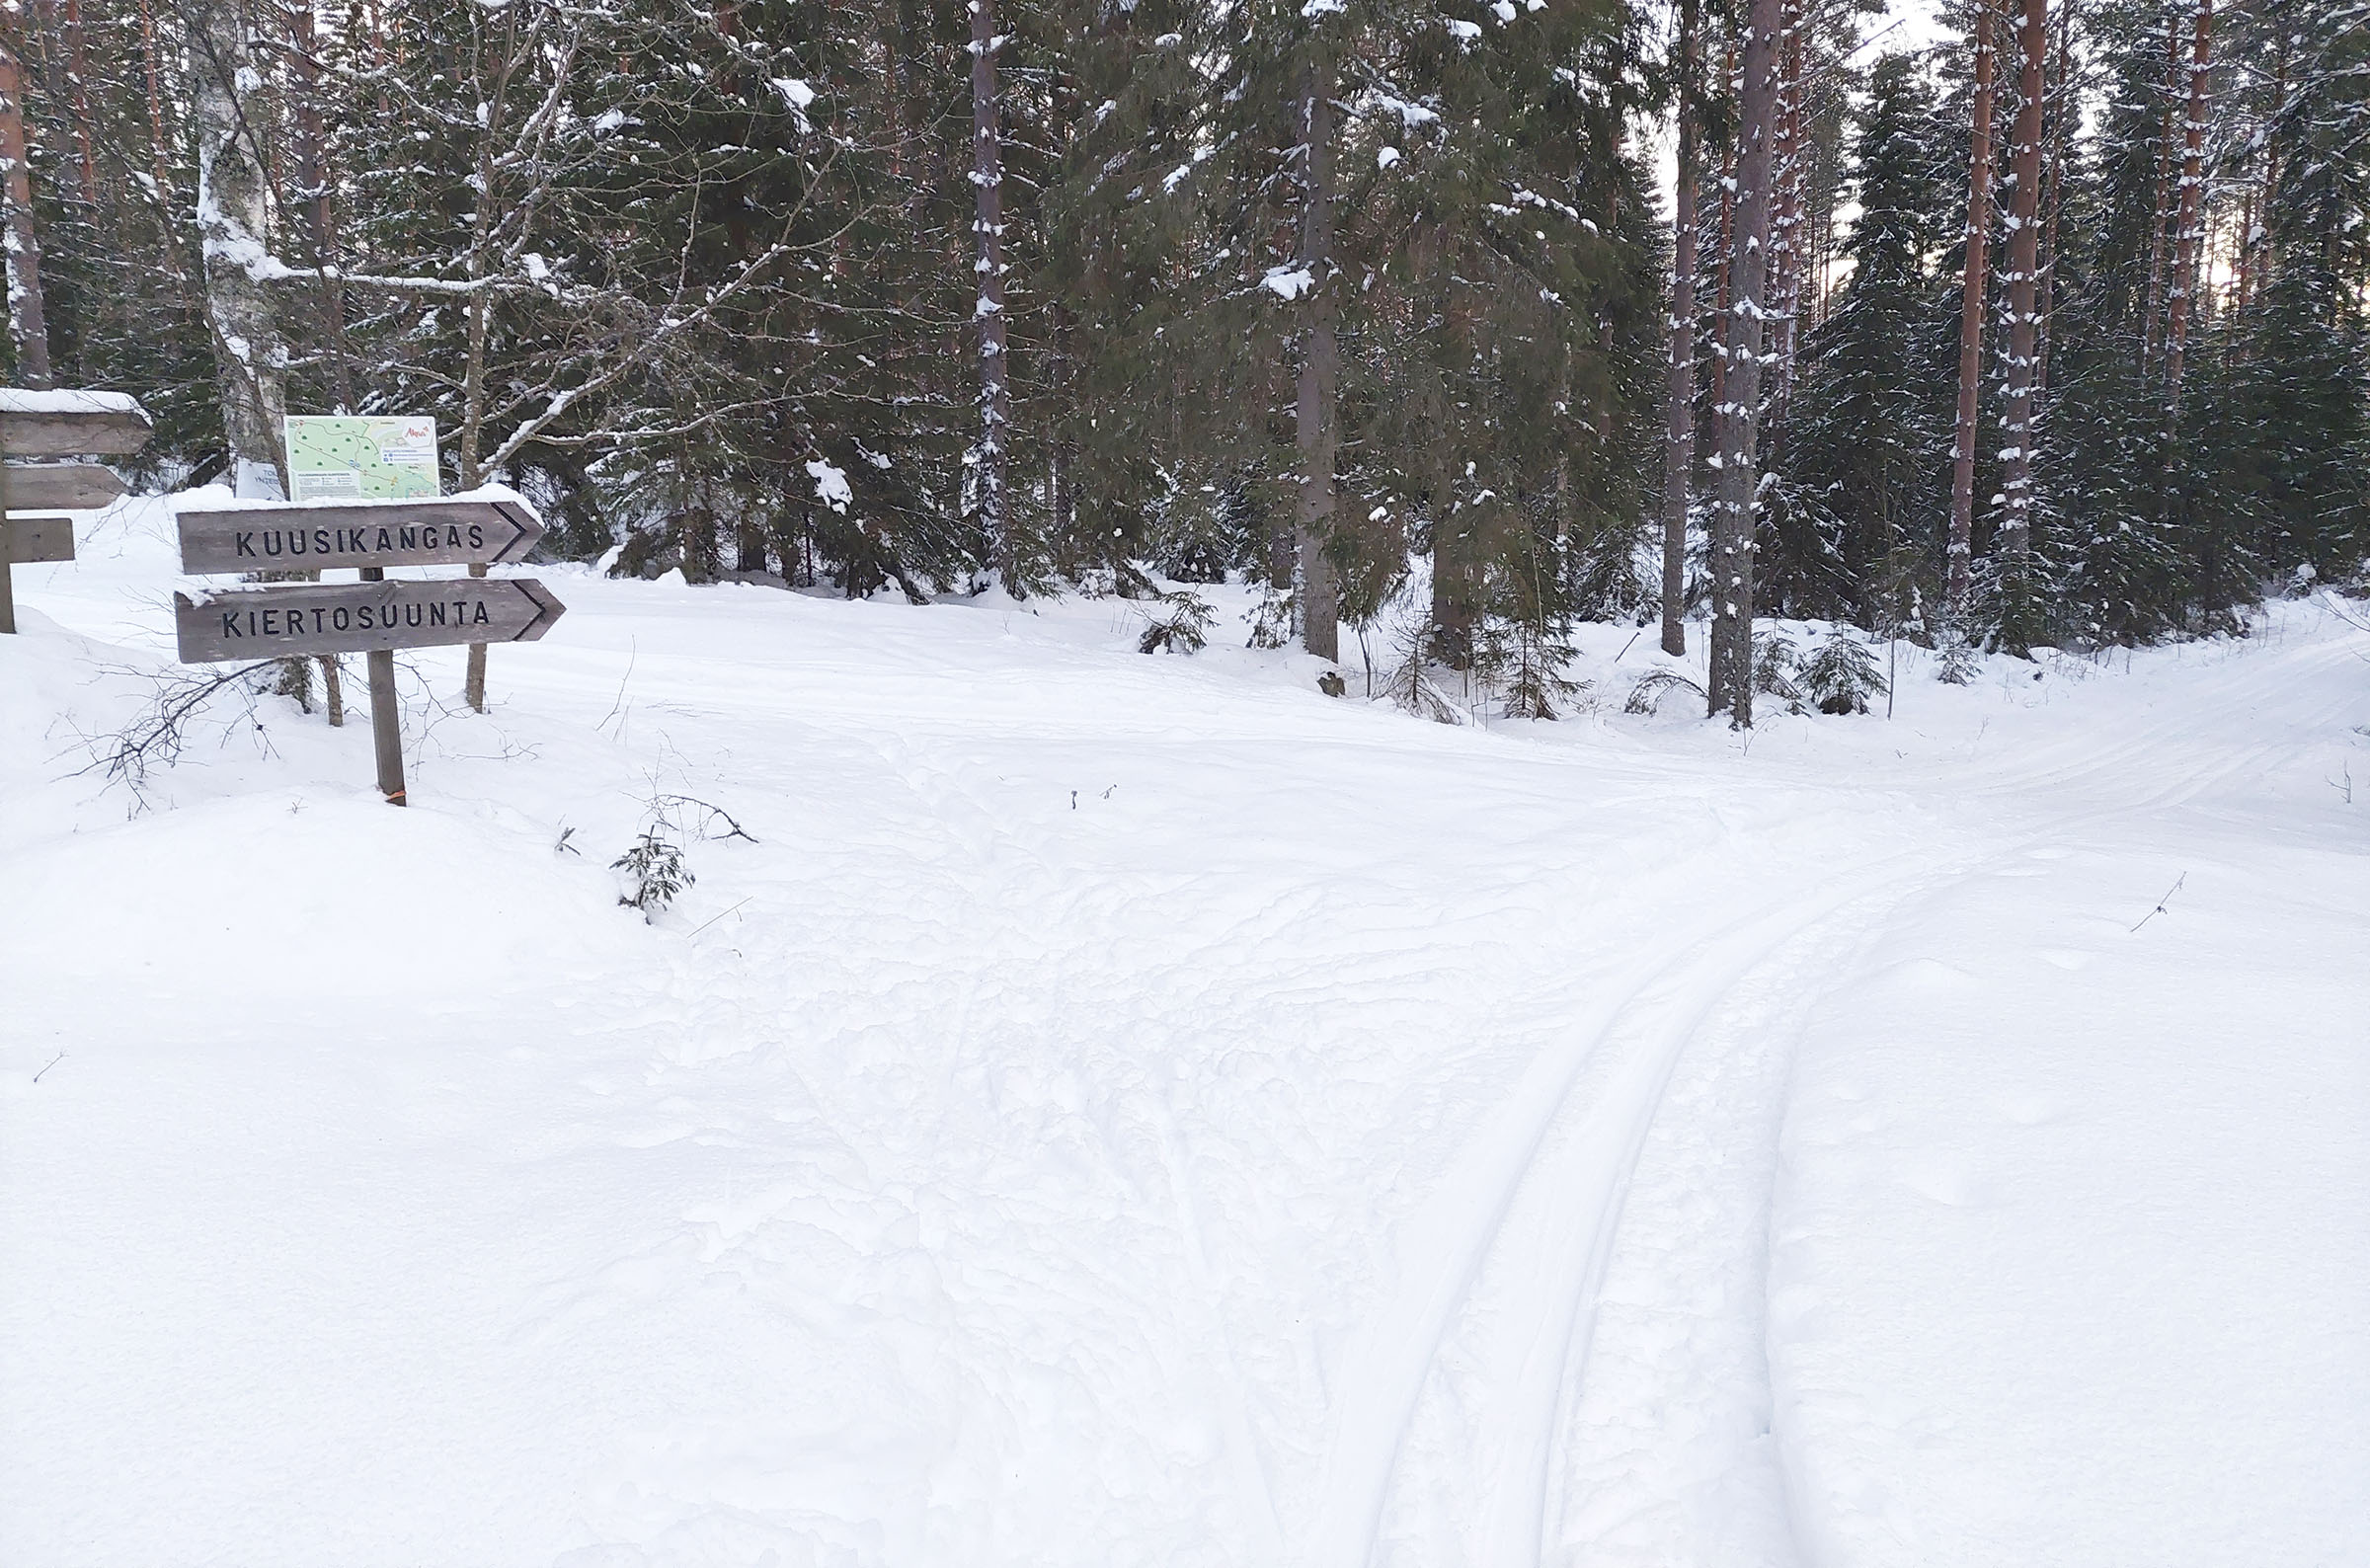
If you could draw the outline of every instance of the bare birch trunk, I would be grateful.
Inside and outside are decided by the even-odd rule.
[[[1756,505],[1759,486],[1757,443],[1764,326],[1763,295],[1772,209],[1773,136],[1778,107],[1778,50],[1783,23],[1781,0],[1752,0],[1745,42],[1735,176],[1735,234],[1728,265],[1731,305],[1726,328],[1726,399],[1717,410],[1721,444],[1712,541],[1709,713],[1728,713],[1735,728],[1749,728],[1752,721],[1752,649]]]
[[[2212,0],[2196,0],[2192,49],[2183,133],[2183,148],[2174,233],[2176,237],[2168,310],[2166,406],[2169,426],[2176,417],[2184,365],[2185,348],[2202,247],[2202,148],[2205,129],[2205,107],[2209,82]]]
[[[0,40],[0,190],[7,203],[5,240],[9,322],[15,353],[18,381],[30,388],[47,388],[52,380],[40,273],[40,254],[31,196],[28,147],[23,115],[23,71],[14,50]]]
[[[242,497],[285,497],[286,475],[280,437],[284,413],[283,362],[274,303],[269,287],[255,275],[269,252],[269,192],[259,149],[247,99],[259,80],[236,0],[193,0],[188,13],[193,73],[192,104],[198,149],[198,222],[200,236],[208,319],[215,348],[218,386],[236,492]]]
[[[1682,0],[1680,11],[1681,85],[1677,110],[1678,150],[1674,217],[1674,269],[1670,325],[1664,489],[1662,512],[1661,647],[1674,656],[1685,654],[1684,610],[1688,509],[1694,442],[1697,237],[1699,173],[1695,102],[1698,61],[1698,7],[1694,0]]]
[[[2041,149],[2047,43],[2046,0],[2023,0],[2019,39],[2018,108],[2012,136],[2011,210],[2004,281],[2008,292],[2010,339],[2007,360],[2007,402],[2003,426],[2003,553],[2010,578],[2021,585],[2029,562],[2033,442]],[[2011,643],[2021,644],[2020,629],[2011,628]]]
[[[1327,547],[1334,522],[1338,355],[1335,320],[1335,287],[1332,275],[1330,207],[1333,197],[1332,71],[1320,44],[1312,55],[1304,79],[1304,133],[1301,264],[1311,279],[1296,399],[1296,438],[1301,460],[1297,521],[1297,548],[1303,642],[1304,651],[1330,661],[1338,660],[1339,591]]]
[[[1977,0],[1974,94],[1971,110],[1970,188],[1961,293],[1961,321],[1951,505],[1946,545],[1945,610],[1954,626],[1963,619],[1971,585],[1974,465],[1980,404],[1981,362],[1991,211],[1991,136],[1996,63],[1993,37],[1993,0]]]

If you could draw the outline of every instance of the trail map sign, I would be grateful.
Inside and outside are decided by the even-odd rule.
[[[148,440],[151,425],[137,401],[126,394],[77,390],[0,388],[0,451],[9,457],[58,458],[90,454],[122,455],[138,451]],[[11,564],[73,560],[72,524],[64,517],[9,517],[10,510],[103,507],[124,494],[122,482],[103,467],[77,463],[31,466],[0,461],[0,634],[16,632]]]
[[[503,490],[486,499],[464,496],[418,503],[403,502],[254,506],[181,511],[178,520],[184,571],[199,573],[507,563],[521,560],[546,530],[532,510]]]
[[[285,420],[285,442],[289,468],[290,500],[298,503],[339,499],[401,500],[436,498],[440,489],[434,420],[427,417],[393,418],[335,416],[288,416]]]
[[[296,584],[223,589],[198,595],[175,594],[179,657],[183,664],[433,646],[538,640],[565,609],[540,584],[530,579],[461,578],[338,584]]]

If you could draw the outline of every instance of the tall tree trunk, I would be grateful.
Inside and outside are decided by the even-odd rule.
[[[2158,143],[2158,162],[2151,230],[2151,257],[2142,327],[2141,358],[2143,367],[2153,362],[2161,345],[2160,328],[2165,291],[2167,239],[2172,196],[2172,180],[2174,114],[2179,95],[2180,41],[2178,19],[2176,15],[2167,20],[2167,71]]]
[[[23,107],[23,71],[17,55],[7,41],[0,39],[0,194],[6,197],[6,274],[10,325],[19,383],[32,388],[48,388],[52,379],[40,274],[40,254],[32,201]]]
[[[248,96],[259,79],[237,0],[192,0],[187,13],[193,73],[192,106],[197,127],[199,190],[198,205],[208,318],[215,349],[219,394],[237,495],[245,497],[285,497],[286,474],[280,436],[285,406],[281,348],[272,291],[252,272],[269,254],[267,180],[254,128],[264,117],[249,114]]]
[[[1773,439],[1782,440],[1784,416],[1794,374],[1802,261],[1801,229],[1804,201],[1801,140],[1802,124],[1804,23],[1802,0],[1783,0],[1781,37],[1778,56],[1778,82],[1773,135],[1772,212],[1767,290],[1771,356],[1776,383],[1765,396]]]
[[[93,121],[87,91],[89,72],[87,43],[79,0],[65,0],[64,8],[67,101],[77,146],[77,169],[80,194],[86,204],[96,204],[98,186],[95,163]]]
[[[1994,107],[1995,58],[1992,0],[1977,0],[1974,90],[1971,110],[1970,188],[1961,293],[1961,313],[1951,508],[1946,544],[1945,611],[1955,627],[1963,618],[1971,586],[1974,464],[1980,406],[1981,362],[1991,211],[1991,131]]]
[[[2212,0],[2196,0],[2175,230],[2176,241],[2168,307],[2166,403],[2168,424],[2176,418],[2193,298],[2197,285],[2203,234],[2202,209],[2203,183],[2202,156],[2209,73]]]
[[[152,0],[141,0],[140,21],[149,134],[150,174],[168,267],[185,302],[188,276],[175,235],[179,225],[167,153],[171,140],[165,120]]]
[[[1726,324],[1726,399],[1715,412],[1720,422],[1720,463],[1712,537],[1709,713],[1728,713],[1735,728],[1749,728],[1753,719],[1752,642],[1755,559],[1755,514],[1759,482],[1757,444],[1764,316],[1762,308],[1772,207],[1773,140],[1778,105],[1778,52],[1783,22],[1781,0],[1752,0],[1744,50],[1735,168],[1735,233],[1728,262],[1730,312]]]
[[[2070,120],[2076,109],[2070,72],[2070,31],[2076,0],[2061,0],[2058,15],[2051,93],[2050,139],[2043,226],[2040,241],[2039,316],[2034,376],[2036,397],[2046,393],[2049,377],[2057,265],[2059,220],[2063,204],[2065,157]]]
[[[343,284],[332,272],[336,262],[336,237],[324,155],[325,133],[317,87],[316,19],[311,3],[299,3],[288,11],[291,39],[290,67],[294,89],[293,123],[298,184],[315,268],[322,280],[325,323],[332,346],[332,389],[340,412],[354,408],[350,356],[346,341]]]
[[[1006,489],[1006,449],[1009,408],[1003,226],[1001,210],[1001,152],[994,55],[997,47],[993,0],[969,0],[972,23],[972,92],[978,290],[975,314],[979,329],[979,440],[974,478],[979,523],[988,551],[1007,591],[1017,595],[1024,591]]]
[[[1334,181],[1331,62],[1320,44],[1314,46],[1304,79],[1304,118],[1301,265],[1311,277],[1296,398],[1296,438],[1300,456],[1297,548],[1303,642],[1304,651],[1330,661],[1338,659],[1339,590],[1328,550],[1335,510],[1337,347],[1330,215]]]
[[[2010,339],[2007,359],[2007,403],[2003,426],[2003,558],[2009,580],[2020,592],[2026,586],[2030,552],[2036,333],[2041,147],[2047,43],[2046,0],[2023,0],[2019,39],[2018,104],[2011,145],[2011,212],[2004,281],[2008,292]],[[2026,628],[2012,621],[2005,629],[2011,646],[2021,652]]]
[[[1699,174],[1696,104],[1699,8],[1696,0],[1681,0],[1679,40],[1681,81],[1677,110],[1677,173],[1674,205],[1674,266],[1669,345],[1664,490],[1662,511],[1661,646],[1667,654],[1682,655],[1686,652],[1683,622],[1689,494],[1694,448],[1697,236]]]

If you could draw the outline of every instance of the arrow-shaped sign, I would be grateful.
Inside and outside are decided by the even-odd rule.
[[[520,578],[464,578],[335,584],[293,584],[220,590],[197,597],[176,593],[175,605],[180,662],[201,663],[430,646],[526,641],[540,638],[566,609],[538,581]]]
[[[127,492],[123,480],[106,468],[93,464],[78,463],[26,465],[7,463],[1,477],[9,510],[90,510],[109,506]]]
[[[75,559],[72,519],[61,515],[12,516],[0,518],[0,563],[30,564],[70,561]]]
[[[35,391],[0,388],[0,446],[8,455],[40,457],[130,454],[145,446],[151,434],[150,420],[135,400],[125,394],[67,390]]]
[[[192,574],[293,570],[503,563],[521,560],[546,530],[530,509],[517,500],[447,498],[443,500],[262,505],[218,510],[189,510],[178,513],[183,569]]]

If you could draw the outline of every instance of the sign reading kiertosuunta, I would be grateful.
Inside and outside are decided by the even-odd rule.
[[[219,590],[197,597],[175,594],[178,656],[184,664],[434,646],[538,640],[565,608],[534,579],[463,578],[333,584],[290,584]]]

